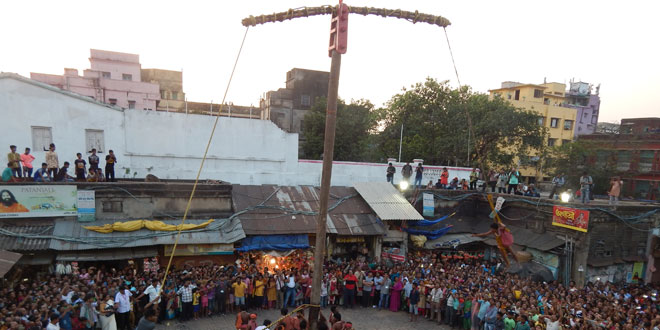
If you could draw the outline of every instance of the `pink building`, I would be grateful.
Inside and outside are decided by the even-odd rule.
[[[55,86],[62,89],[90,97],[102,102],[115,105],[127,109],[156,110],[160,97],[159,85],[141,81],[141,65],[139,61],[139,55],[91,49],[90,59],[91,69],[84,70],[83,77],[79,75],[77,69],[64,68],[64,76],[38,73],[31,73],[31,78],[35,80]]]

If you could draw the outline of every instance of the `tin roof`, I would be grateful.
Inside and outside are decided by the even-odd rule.
[[[419,213],[400,193],[390,182],[364,182],[362,183],[354,183],[354,187],[371,208],[381,220],[423,220],[424,218]]]
[[[0,250],[0,277],[4,276],[14,265],[21,257],[22,256],[20,253],[16,253],[4,250]]]
[[[110,220],[80,223],[74,220],[56,220],[52,238],[49,248],[60,251],[82,250],[163,245],[172,245],[175,241],[177,232],[161,231],[153,231],[146,229],[130,232],[114,232],[106,234],[85,229],[81,226],[101,226],[108,223],[112,223],[116,221]],[[239,221],[235,219],[231,221],[224,219],[214,221],[204,229],[182,231],[178,244],[206,244],[233,243],[245,237]],[[163,220],[164,223],[176,225],[180,224],[182,220]],[[186,223],[195,224],[203,223],[208,220],[186,220]]]
[[[239,212],[246,211],[238,216],[247,235],[292,234],[316,234],[320,192],[317,187],[309,186],[234,185],[232,191],[232,200],[234,211]],[[381,235],[385,233],[384,226],[365,202],[361,199],[352,187],[332,187],[330,192],[329,211],[327,219],[327,233],[342,235]]]
[[[3,219],[0,223],[0,249],[15,251],[28,251],[45,250],[49,249],[50,240],[50,236],[53,232],[54,226],[53,220],[23,218],[21,219]]]

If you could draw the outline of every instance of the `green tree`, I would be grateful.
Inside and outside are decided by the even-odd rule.
[[[534,150],[543,150],[547,130],[538,124],[539,115],[533,112],[515,108],[509,103],[499,98],[491,99],[485,94],[474,93],[468,86],[460,90],[451,88],[446,81],[442,82],[429,78],[425,82],[416,84],[393,97],[380,115],[381,124],[384,128],[380,134],[378,148],[384,156],[394,157],[398,155],[400,131],[403,124],[402,162],[421,157],[428,164],[457,164],[463,166],[478,166],[482,168],[511,165],[516,158],[526,156]],[[468,113],[472,123],[470,132],[468,121]]]
[[[337,108],[337,122],[334,155],[334,160],[355,161],[361,161],[366,160],[369,143],[370,134],[376,127],[378,117],[374,108],[373,104],[366,100],[362,100],[352,101],[349,105],[340,99]],[[307,159],[320,159],[324,151],[324,142],[326,111],[326,99],[322,98],[317,101],[309,112],[305,115],[303,131],[304,142],[303,147],[303,156]]]
[[[574,191],[579,190],[579,179],[585,170],[592,178],[594,183],[594,194],[605,194],[609,188],[609,178],[616,174],[616,164],[614,155],[611,150],[608,150],[591,141],[583,140],[579,140],[572,143],[566,144],[556,147],[550,149],[546,163],[549,169],[554,173],[563,174],[566,180],[566,186]]]

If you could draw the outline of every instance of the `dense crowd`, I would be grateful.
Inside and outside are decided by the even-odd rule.
[[[447,258],[435,252],[409,254],[405,263],[367,261],[362,256],[351,260],[334,259],[325,262],[321,293],[321,306],[332,308],[320,322],[318,329],[344,330],[353,325],[342,317],[337,305],[346,308],[382,309],[405,314],[412,323],[424,319],[462,329],[555,329],[564,328],[587,329],[594,328],[617,329],[660,329],[660,318],[656,287],[639,284],[617,285],[606,283],[591,283],[583,288],[556,283],[534,282],[498,270],[498,265],[477,257]],[[236,329],[262,330],[271,320],[258,320],[259,310],[278,308],[284,316],[296,306],[310,302],[312,277],[311,260],[298,254],[282,258],[275,263],[263,262],[254,255],[244,254],[235,263],[224,265],[211,265],[172,270],[162,288],[160,283],[164,270],[158,266],[139,271],[134,263],[123,269],[89,267],[65,271],[61,264],[48,276],[36,278],[26,278],[1,288],[0,307],[0,329],[133,329],[144,330],[153,329],[158,321],[177,319],[181,322],[195,319],[236,313]],[[269,329],[308,329],[308,322],[301,312],[276,321]]]
[[[45,153],[45,158],[40,167],[35,170],[33,163],[36,159],[31,153],[31,148],[25,148],[24,153],[20,154],[16,152],[17,148],[14,144],[10,146],[10,151],[7,155],[7,166],[2,173],[2,182],[22,182],[26,181],[45,182],[71,182],[75,181],[90,182],[115,181],[115,164],[117,164],[117,157],[111,149],[105,157],[105,175],[99,166],[100,159],[95,148],[90,151],[86,162],[81,153],[77,153],[76,157],[73,161],[73,169],[70,169],[71,163],[65,160],[61,167],[55,144],[51,143]]]

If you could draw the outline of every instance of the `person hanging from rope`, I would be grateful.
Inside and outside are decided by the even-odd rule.
[[[513,236],[510,231],[503,223],[498,223],[496,222],[490,225],[491,230],[483,233],[477,234],[472,234],[473,237],[486,237],[492,234],[495,236],[498,247],[501,251],[502,257],[507,267],[509,268],[510,264],[507,254],[510,253],[518,263],[518,257],[516,253],[512,247],[514,241]]]

